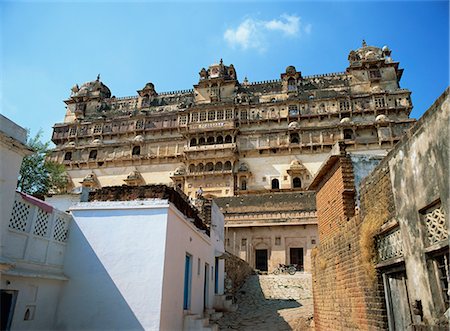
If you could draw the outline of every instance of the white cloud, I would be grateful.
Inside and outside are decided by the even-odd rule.
[[[282,18],[286,21],[284,22],[281,20],[276,20],[276,19],[266,22],[265,23],[265,27],[270,30],[279,30],[283,32],[287,35],[293,36],[298,35],[300,26],[300,17],[293,15],[292,16],[288,15],[282,15]]]
[[[257,48],[261,47],[260,42],[261,37],[258,25],[258,22],[252,19],[246,19],[235,29],[227,29],[224,34],[225,40],[233,47],[237,45],[241,46],[243,49],[252,48]]]
[[[225,31],[224,36],[225,41],[233,48],[237,48],[238,47],[245,50],[252,48],[261,51],[265,51],[268,44],[268,39],[270,36],[281,32],[282,36],[287,37],[297,37],[303,34],[310,34],[312,26],[311,24],[302,24],[300,16],[284,14],[278,19],[274,19],[267,21],[250,18],[246,18],[237,28],[230,28]]]

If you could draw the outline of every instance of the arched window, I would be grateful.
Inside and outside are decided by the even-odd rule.
[[[240,188],[242,190],[247,190],[247,182],[245,177],[242,177],[240,183],[241,183]]]
[[[196,138],[192,138],[190,141],[190,146],[196,146],[197,145],[197,141]]]
[[[299,177],[295,177],[294,179],[293,177],[293,187],[296,188],[301,188],[301,179]]]
[[[224,165],[224,170],[231,170],[232,166],[230,161],[226,161]]]
[[[279,180],[277,179],[272,179],[271,185],[272,183],[272,189],[279,189]]]
[[[204,171],[204,166],[201,162],[198,166],[198,171],[200,172]]]
[[[67,161],[73,160],[72,159],[72,152],[66,152],[64,156],[64,160]]]
[[[189,167],[189,172],[191,173],[196,171],[196,168],[194,164],[190,164]]]
[[[214,143],[214,138],[215,137],[211,136],[207,138],[207,144],[209,145],[213,145]]]
[[[141,149],[140,151],[140,146],[134,146],[132,150],[132,154],[133,156],[136,155],[140,155]]]
[[[344,132],[344,139],[353,140],[354,138],[353,130],[349,129],[345,129]]]
[[[212,162],[210,162],[206,164],[205,167],[205,171],[212,171],[214,170],[214,166]]]
[[[205,139],[206,138],[203,137],[199,138],[199,145],[205,145]]]
[[[229,135],[228,134],[225,138],[225,143],[232,143],[232,137]]]
[[[216,139],[216,143],[219,144],[223,144],[223,136],[219,135]]]
[[[89,159],[95,160],[97,157],[97,150],[91,150],[89,154]]]
[[[217,162],[215,165],[215,170],[217,171],[221,171],[223,170],[223,166],[222,162]]]
[[[299,142],[299,137],[298,133],[294,133],[290,135],[290,143],[294,144],[298,144]]]

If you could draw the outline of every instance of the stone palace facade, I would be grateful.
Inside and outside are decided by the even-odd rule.
[[[159,93],[153,83],[148,83],[132,97],[113,97],[110,89],[98,79],[73,88],[70,96],[65,102],[67,106],[64,122],[55,124],[52,140],[57,145],[49,159],[66,165],[71,189],[82,186],[94,189],[108,186],[162,184],[178,186],[192,200],[200,192],[205,198],[220,198],[239,199],[245,196],[261,195],[260,203],[264,204],[271,194],[291,196],[293,200],[285,205],[285,210],[275,203],[273,212],[266,206],[258,215],[258,208],[254,207],[251,212],[240,211],[232,201],[232,210],[227,213],[228,200],[223,200],[222,210],[226,219],[229,250],[263,270],[272,269],[279,263],[300,262],[298,256],[293,258],[288,249],[302,247],[302,262],[308,270],[309,252],[316,240],[315,204],[305,208],[305,201],[314,201],[306,195],[299,207],[295,209],[295,198],[305,191],[336,142],[344,143],[348,152],[378,155],[385,155],[404,134],[414,121],[409,117],[412,107],[409,90],[401,88],[399,84],[403,71],[392,58],[388,47],[372,47],[363,42],[362,47],[349,53],[349,65],[344,72],[305,76],[293,66],[288,66],[278,79],[260,82],[239,81],[235,67],[221,62],[201,69],[199,80],[190,90]],[[268,262],[257,265],[255,240],[264,243]],[[292,227],[285,232],[295,247],[287,247],[285,237],[272,233],[275,225],[287,226],[292,220]],[[271,258],[276,241],[278,248],[286,253],[275,260]]]

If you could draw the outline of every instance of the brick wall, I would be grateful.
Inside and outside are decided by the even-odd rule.
[[[387,330],[387,322],[383,288],[381,280],[377,274],[372,279],[367,272],[367,264],[363,260],[365,243],[361,241],[362,219],[358,213],[355,216],[354,182],[351,162],[350,158],[342,155],[335,158],[334,164],[329,168],[317,187],[317,207],[319,234],[319,245],[313,253],[313,283],[314,305],[314,319],[317,330]],[[380,172],[369,182],[363,185],[362,193],[363,208],[368,208],[369,212],[371,204],[386,192],[384,184],[389,180],[389,174]],[[383,186],[376,190],[372,189],[382,182]]]
[[[331,238],[333,238],[335,233],[348,221],[346,220],[354,215],[354,189],[352,168],[351,161],[345,157],[338,157],[335,162],[334,166],[327,173],[322,180],[320,188],[316,195],[317,213],[317,217],[321,220],[318,225],[320,241],[325,242]]]

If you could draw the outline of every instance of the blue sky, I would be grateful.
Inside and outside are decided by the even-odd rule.
[[[96,79],[97,73],[116,97],[133,95],[150,80],[159,92],[191,88],[197,82],[200,69],[218,61],[222,57],[225,64],[233,63],[241,82],[246,75],[250,81],[277,79],[288,65],[293,65],[305,75],[344,71],[348,65],[347,57],[350,50],[360,47],[363,37],[369,45],[379,46],[388,45],[392,51],[392,56],[405,70],[400,86],[411,90],[414,107],[411,117],[418,118],[448,86],[449,68],[449,1],[307,2],[156,2],[9,2],[0,2],[1,69],[0,112],[20,125],[31,130],[32,136],[42,127],[45,141],[51,138],[52,124],[63,121],[65,110],[64,100],[69,96],[71,86]]]

